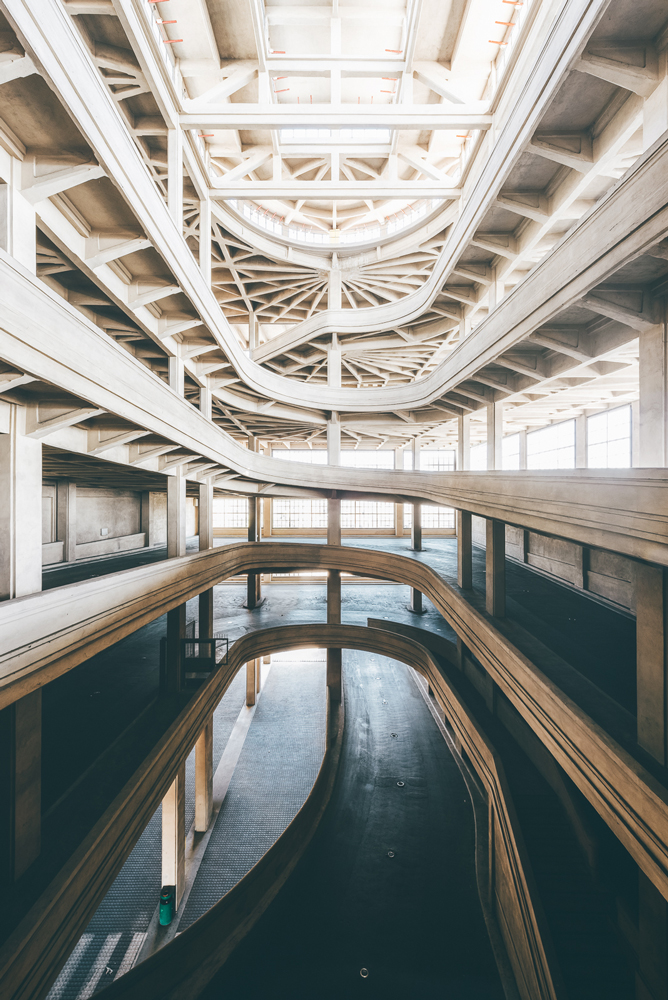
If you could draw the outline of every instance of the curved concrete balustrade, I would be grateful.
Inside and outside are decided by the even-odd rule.
[[[5,6],[17,32],[93,148],[95,156],[122,193],[201,318],[247,385],[274,400],[294,403],[295,381],[272,373],[249,359],[241,348],[142,161],[125,122],[63,6],[56,0],[44,0],[38,13],[29,0],[6,0]],[[369,332],[417,320],[437,293],[445,277],[481,223],[506,175],[518,158],[603,12],[609,0],[565,0],[530,77],[512,108],[493,150],[466,200],[463,211],[428,281],[415,293],[395,303],[354,311],[324,311],[299,326],[288,336],[312,336],[333,331],[344,333]],[[497,310],[458,351],[425,380],[391,389],[372,390],[336,389],[299,383],[299,396],[304,405],[343,411],[367,411],[424,406],[447,390],[452,378],[461,379],[462,364],[480,343],[499,340]],[[624,211],[617,202],[601,224],[603,233],[613,232],[617,241],[635,231],[625,216],[628,211],[634,224],[642,201],[642,219],[655,214],[666,205],[664,172],[658,171],[656,186],[645,174],[642,179],[642,199],[632,195]],[[587,234],[586,247],[571,247],[573,266],[584,269],[592,284],[599,280],[587,262],[592,252]],[[533,311],[519,303],[521,292],[513,294],[513,331],[517,323],[517,308],[525,320]],[[561,264],[554,273],[562,287]],[[541,284],[541,297],[553,283]],[[627,180],[615,190],[627,189]],[[600,215],[597,207],[589,218]]]
[[[277,652],[311,647],[346,648],[393,656],[423,673],[485,784],[495,824],[495,878],[493,890],[503,916],[503,930],[523,1000],[557,1000],[545,939],[546,931],[532,897],[529,871],[502,766],[485,734],[428,651],[408,636],[357,626],[314,624],[277,627],[247,634],[233,644],[227,661],[187,704],[142,765],[112,803],[65,866],[0,950],[0,982],[7,1000],[32,1000],[45,994],[191,750],[201,730],[239,670],[248,660]],[[291,871],[316,828],[330,794],[338,756],[340,720],[333,716],[328,731],[328,751],[313,792],[292,824],[264,859],[216,906],[168,946],[110,988],[109,997],[174,998],[197,995],[270,902]]]
[[[554,958],[548,959],[549,932],[532,897],[530,866],[521,838],[503,766],[491,742],[468,706],[448,681],[427,649],[410,637],[357,626],[327,626],[324,634],[317,625],[298,626],[293,630],[299,647],[308,640],[320,644],[335,637],[338,645],[378,654],[391,656],[411,666],[425,676],[436,698],[484,785],[495,830],[492,847],[494,858],[491,892],[522,1000],[555,1000],[560,995],[555,988]],[[290,865],[286,874],[279,868],[274,877],[283,884],[296,862],[289,849],[290,827],[263,859],[214,907],[160,951],[112,984],[108,991],[109,1000],[168,1000],[198,996],[225,961],[256,915],[243,919],[258,892],[256,882],[264,877],[264,867]],[[302,826],[307,809],[325,811],[317,785],[291,826]],[[264,648],[278,633],[292,631],[292,626],[260,633]],[[323,770],[336,766],[323,762]]]
[[[597,470],[575,470],[552,472],[433,473],[386,470],[364,470],[286,462],[254,453],[241,445],[172,390],[162,380],[69,305],[0,251],[0,273],[3,279],[3,314],[0,318],[0,358],[97,406],[256,482],[271,484],[262,495],[281,495],[281,487],[310,490],[321,496],[362,493],[381,499],[449,505],[482,516],[668,566],[667,470]],[[253,491],[253,482],[239,485],[240,492]],[[471,337],[461,347],[465,351]]]
[[[127,571],[20,599],[0,607],[0,633],[9,646],[0,657],[0,708],[41,686],[145,624],[224,579],[248,571],[282,571],[319,568],[340,570],[393,581],[413,587],[430,599],[544,745],[594,807],[661,893],[668,899],[668,791],[641,764],[594,721],[494,626],[494,619],[477,611],[464,597],[427,566],[408,557],[350,547],[264,542],[230,546]],[[323,637],[314,644],[327,645]]]

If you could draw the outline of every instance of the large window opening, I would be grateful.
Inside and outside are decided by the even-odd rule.
[[[575,420],[569,420],[530,432],[527,436],[527,466],[528,470],[549,469],[570,469],[575,468]]]
[[[631,405],[625,405],[589,417],[587,421],[587,464],[589,468],[631,468],[632,447],[631,442],[632,421]]]

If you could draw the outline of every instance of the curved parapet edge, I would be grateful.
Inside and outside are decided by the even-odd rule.
[[[292,821],[274,844],[242,879],[206,913],[162,949],[134,968],[104,991],[107,1000],[153,1000],[159,998],[197,997],[243,938],[260,918],[292,873],[316,831],[331,797],[341,753],[344,723],[344,705],[330,698],[328,691],[326,748],[316,780],[306,800]]]

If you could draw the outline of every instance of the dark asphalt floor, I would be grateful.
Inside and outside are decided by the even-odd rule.
[[[295,1000],[339,1000],[346,998],[485,1000],[501,1000],[504,996],[487,934],[476,885],[474,816],[470,796],[460,771],[406,666],[386,658],[346,651],[344,661],[346,718],[342,756],[333,797],[312,844],[278,897],[202,995],[202,1000],[250,1000],[267,997]]]

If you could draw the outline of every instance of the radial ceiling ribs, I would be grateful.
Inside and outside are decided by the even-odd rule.
[[[567,25],[564,29],[563,28],[565,35],[566,33],[570,39],[571,34],[572,34],[570,26]],[[127,5],[123,2],[122,2],[117,5],[117,7],[127,13],[126,9]],[[139,100],[140,99],[128,98],[128,101],[124,101],[122,105],[128,105],[131,101],[135,100]],[[234,360],[239,362],[240,366],[243,366],[243,361],[237,357],[239,356],[237,355],[236,355]],[[365,325],[368,329],[368,323],[365,319]],[[152,124],[149,123],[151,129],[153,128]],[[81,21],[81,17],[76,20]],[[393,321],[392,325],[396,325],[395,321],[394,323]],[[557,59],[557,63],[559,63],[559,59]],[[406,297],[411,299],[411,296]],[[162,246],[161,249],[165,249]],[[382,308],[386,308],[384,307],[379,307]],[[107,20],[106,18],[105,21]],[[137,40],[132,40],[135,41]],[[210,325],[212,324],[207,324]]]
[[[496,393],[524,406],[527,414],[545,414],[553,404],[559,413],[557,395],[569,393],[574,401],[579,387],[594,377],[607,380],[607,397],[602,383],[601,398],[614,398],[621,390],[621,370],[634,367],[630,347],[618,340],[612,348],[592,353],[592,364],[579,363],[565,342],[558,348],[529,341],[542,325],[562,326],[572,336],[572,326],[592,337],[600,316],[604,316],[609,329],[633,331],[618,311],[612,317],[609,295],[605,314],[588,308],[572,319],[563,314],[569,304],[563,296],[543,315],[536,304],[535,283],[525,297],[519,284],[511,297],[506,294],[516,277],[526,273],[527,263],[539,254],[535,227],[545,215],[549,216],[552,236],[561,234],[550,212],[549,197],[558,199],[561,212],[570,212],[568,198],[577,207],[601,197],[616,178],[605,176],[604,166],[616,175],[636,153],[637,147],[624,150],[625,139],[636,126],[638,108],[623,85],[639,73],[627,69],[610,81],[595,77],[604,87],[590,87],[594,74],[584,75],[579,62],[577,70],[566,74],[565,65],[573,65],[573,52],[578,49],[578,59],[602,72],[599,55],[594,54],[606,40],[590,30],[597,11],[588,7],[589,24],[580,21],[576,34],[563,18],[575,9],[565,3],[557,28],[563,33],[562,49],[552,54],[552,69],[537,65],[534,80],[558,78],[550,95],[561,85],[560,97],[553,112],[547,99],[532,119],[517,99],[512,113],[517,114],[515,146],[511,148],[509,127],[501,111],[495,146],[480,148],[489,158],[490,165],[482,170],[481,179],[463,206],[463,213],[446,236],[444,252],[416,293],[412,291],[388,305],[353,307],[345,292],[354,288],[359,297],[380,298],[381,274],[385,289],[397,294],[398,274],[388,274],[389,260],[366,263],[366,272],[347,287],[344,275],[347,258],[340,254],[343,310],[334,314],[323,309],[325,294],[300,330],[315,323],[309,342],[265,360],[275,371],[258,368],[241,351],[248,350],[249,330],[239,321],[229,332],[205,296],[190,251],[184,252],[158,208],[164,209],[164,170],[160,184],[155,178],[167,158],[165,123],[142,122],[150,134],[134,138],[147,140],[155,171],[151,189],[159,195],[159,201],[134,197],[132,166],[125,160],[109,189],[115,197],[121,187],[135,210],[128,216],[128,227],[116,244],[90,247],[95,267],[69,233],[66,239],[52,240],[53,247],[100,288],[103,276],[109,300],[116,308],[113,323],[126,319],[125,341],[141,358],[142,342],[153,370],[165,377],[171,356],[186,362],[186,393],[196,400],[199,385],[205,381],[215,392],[240,387],[240,373],[248,402],[230,410],[238,418],[244,407],[267,406],[272,399],[294,405],[295,391],[283,376],[300,379],[299,400],[322,414],[322,408],[374,413],[383,409],[408,414],[420,425],[472,412],[488,403]],[[594,292],[604,278],[639,252],[630,245],[628,251],[620,252],[613,264],[602,265],[590,284],[575,281],[557,247],[544,258],[541,268],[556,254],[560,262],[558,270],[541,271],[543,286],[562,290],[572,300]],[[301,287],[299,293],[279,300],[280,293],[267,292],[263,300],[266,309],[273,309],[273,323],[260,322],[260,335],[268,338],[265,344],[260,343],[252,357],[259,358],[261,350],[280,348],[279,317],[282,309],[307,310],[296,300],[307,288]],[[193,250],[197,250],[198,228],[199,173],[191,156],[186,181],[186,234]],[[103,84],[111,95],[115,114],[133,109],[130,125],[137,124],[142,101],[146,120],[161,106],[155,94],[142,93],[119,100],[113,91],[117,84]],[[342,367],[342,390],[324,385],[332,315],[336,316]],[[595,210],[579,231],[582,242],[570,249],[582,270],[595,264],[591,257],[592,236],[587,237],[587,227],[597,224],[598,214]],[[98,19],[96,31],[104,21],[107,38],[92,41],[127,49],[129,43],[114,16]],[[134,269],[141,261],[146,268],[153,258],[159,263],[148,288],[133,290],[138,295],[158,295],[153,301],[131,300],[128,288],[148,274]],[[652,70],[651,45],[644,41],[634,59],[647,61],[649,76],[641,71],[643,98],[652,91],[659,71]],[[88,221],[85,212],[79,212],[85,222],[78,221],[66,202],[53,198],[42,201],[42,224],[55,202],[62,217],[75,229]],[[499,189],[486,175],[494,169],[499,177],[499,164],[508,162],[524,148],[511,174],[517,190],[512,189],[509,180]],[[415,306],[425,289],[436,285],[434,275],[442,271],[446,258],[452,262],[452,271],[445,285],[437,288],[438,296]],[[251,300],[248,279],[224,285],[225,293]],[[651,296],[662,275],[653,272],[643,286],[639,273],[632,280]],[[75,210],[77,193],[90,191],[92,184],[80,183],[63,193]],[[649,17],[642,19],[643,30],[655,37],[654,48],[662,44],[656,24]],[[117,163],[100,139],[100,150],[93,148],[92,154],[107,165]],[[145,78],[154,88],[155,74],[148,73],[146,59],[137,59]],[[160,251],[159,258],[150,247],[137,248],[149,235]],[[661,194],[660,183],[650,193],[657,209]],[[245,235],[248,254],[253,248],[254,236],[248,228]],[[618,218],[631,219],[632,212],[616,207]],[[221,264],[220,246],[214,241],[214,263]],[[273,264],[284,269],[292,266],[285,256]],[[120,263],[129,271],[131,281],[119,277]],[[610,350],[627,351],[621,361],[611,357]],[[608,30],[620,32],[614,18],[605,22]],[[39,77],[17,78],[12,84],[19,86]],[[591,170],[589,164],[586,135],[591,134]],[[81,15],[75,19],[90,29],[92,22]],[[570,113],[568,137],[564,139],[564,122]],[[101,221],[92,219],[95,230],[104,233]],[[56,237],[55,216],[47,232]],[[585,190],[577,179],[585,177],[591,186]],[[7,0],[6,6],[21,7],[19,0]],[[475,153],[468,161],[481,170]],[[379,323],[377,318],[390,312],[390,320]],[[115,9],[126,10],[125,0],[120,0]],[[524,128],[525,145],[516,140]],[[619,367],[604,371],[601,362]],[[507,263],[516,269],[512,273],[503,271]],[[605,344],[602,332],[597,338],[598,346]],[[385,386],[381,395],[374,391],[374,386]],[[473,334],[456,344],[475,325]],[[90,92],[94,93],[95,79],[90,77]],[[500,343],[496,351],[490,350],[489,343]],[[608,60],[604,73],[613,75]],[[648,118],[646,132],[651,136],[651,122]],[[111,136],[113,119],[106,119]],[[116,203],[110,201],[110,210],[118,211]],[[260,255],[268,265],[273,257]],[[96,315],[104,313],[104,307],[98,305]],[[408,383],[415,379],[421,380],[412,388]],[[49,52],[42,49],[42,64]],[[98,255],[112,253],[108,261]],[[69,108],[76,120],[78,109]],[[283,315],[287,325],[295,321]],[[355,385],[359,387],[354,394],[348,390]],[[629,305],[626,318],[634,313]],[[492,299],[497,306],[489,312]],[[62,259],[53,266],[65,266]],[[99,187],[107,180],[93,182]],[[655,234],[654,243],[664,234]],[[299,264],[308,272],[308,263]]]

